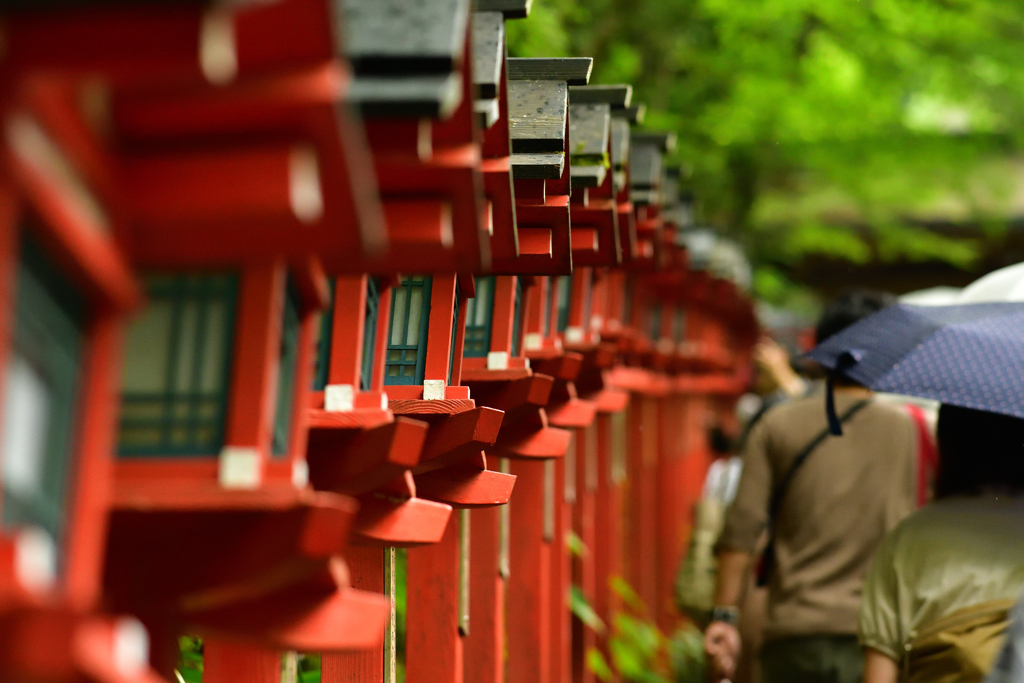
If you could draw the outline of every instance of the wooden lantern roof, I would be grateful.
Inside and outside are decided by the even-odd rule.
[[[499,117],[499,94],[503,73],[505,46],[504,16],[499,12],[475,12],[472,17],[473,41],[473,78],[477,93],[474,109],[480,118],[482,128],[487,129],[496,123]]]
[[[474,0],[474,10],[480,12],[499,12],[503,14],[506,19],[516,19],[528,17],[532,4],[532,0]]]
[[[574,104],[607,104],[615,111],[626,111],[630,106],[632,98],[632,86],[628,84],[618,84],[616,85],[600,85],[574,86],[570,87],[570,101]]]
[[[670,153],[674,151],[676,146],[676,134],[671,132],[662,132],[634,131],[632,134],[632,139],[635,144],[642,145],[654,145],[661,153]]]
[[[642,125],[646,111],[646,106],[643,103],[627,106],[622,109],[613,110],[613,115],[622,118],[627,121],[632,125]]]
[[[469,0],[343,0],[345,51],[356,75],[349,96],[365,115],[376,117],[416,117],[443,118],[451,114],[462,100],[462,89],[459,68],[464,59],[466,25],[469,15]]]
[[[571,174],[573,187],[599,187],[604,181],[607,172],[610,119],[610,105],[595,103],[569,105],[569,119],[572,163]]]
[[[509,80],[527,80],[562,81],[570,85],[588,85],[594,59],[587,57],[572,57],[568,58],[512,58],[508,60]]]
[[[564,81],[547,81],[533,80],[523,81],[509,80],[509,106],[513,169],[515,178],[533,178],[558,179],[563,171],[568,108],[568,90]]]
[[[653,145],[638,144],[634,138],[631,142],[630,159],[630,175],[631,189],[634,202],[655,203],[656,191],[661,182],[662,168],[662,153]]]

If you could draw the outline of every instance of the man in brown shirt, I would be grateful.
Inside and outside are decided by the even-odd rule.
[[[872,398],[871,391],[834,377],[836,410],[841,416],[861,400],[869,402],[844,423],[842,436],[827,436],[796,471],[785,492],[776,519],[772,520],[775,561],[769,580],[769,600],[761,658],[763,683],[800,682],[856,683],[860,681],[862,656],[855,637],[862,581],[877,543],[915,506],[915,470],[917,447],[915,426],[904,409]],[[758,539],[768,524],[771,497],[801,452],[827,428],[824,395],[820,393],[775,407],[754,427],[747,441],[742,478],[720,541],[715,614],[707,632],[706,647],[718,679],[730,678],[740,643],[734,622],[745,575]],[[883,307],[887,300],[879,295],[852,292],[828,306],[817,331],[822,340],[867,314]]]

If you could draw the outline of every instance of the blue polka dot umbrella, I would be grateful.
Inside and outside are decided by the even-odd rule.
[[[1002,302],[938,306],[893,305],[858,322],[826,340],[808,354],[811,359],[873,390],[915,396],[954,405],[1024,418],[1024,302]],[[839,430],[833,406],[829,417],[834,433]]]

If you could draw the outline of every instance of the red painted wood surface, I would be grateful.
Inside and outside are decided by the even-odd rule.
[[[550,642],[551,651],[550,664],[550,680],[559,682],[572,680],[571,666],[572,662],[571,652],[572,642],[571,614],[569,608],[569,597],[572,580],[571,563],[567,545],[569,532],[572,527],[572,506],[575,499],[574,479],[567,480],[567,469],[575,464],[576,446],[571,446],[565,457],[552,461],[555,473],[554,480],[553,532],[550,557],[551,567],[550,616],[551,621]],[[578,442],[578,433],[574,436]]]
[[[418,464],[429,426],[419,421],[398,417],[394,421],[372,429],[360,430],[331,428],[311,430],[307,455],[311,483],[317,490],[328,490],[359,495],[380,487],[401,476],[403,472]]]
[[[657,585],[657,551],[655,534],[651,533],[657,523],[657,475],[656,471],[658,455],[658,399],[641,396],[635,396],[629,411],[629,458],[628,462],[629,490],[628,514],[629,526],[627,533],[627,579],[650,610],[654,610],[658,602]]]
[[[464,679],[476,683],[504,683],[506,633],[505,628],[505,581],[500,572],[499,560],[500,546],[500,524],[501,512],[498,508],[477,509],[471,513],[470,568],[470,635],[464,639]]]
[[[616,577],[623,578],[624,528],[624,491],[623,480],[625,473],[614,461],[616,449],[626,450],[626,416],[624,412],[617,414],[599,413],[595,426],[597,430],[597,489],[595,493],[594,537],[593,556],[595,589],[593,607],[598,616],[610,627],[612,615],[621,608],[621,602],[617,595],[610,587],[612,579]],[[598,635],[598,642],[605,654],[609,654],[607,647],[607,633]]]
[[[446,503],[457,508],[477,508],[504,505],[509,501],[516,478],[512,475],[480,468],[473,464],[467,463],[430,472],[416,477],[417,494],[429,499]]]
[[[475,457],[486,447],[492,445],[497,438],[503,417],[502,411],[481,407],[453,415],[432,419],[430,429],[425,440],[419,463],[416,468],[417,473],[422,473],[453,465],[469,457]]]
[[[416,497],[402,498],[381,494],[371,494],[362,498],[360,510],[354,529],[353,543],[380,546],[411,547],[440,542],[452,517],[452,506]]]
[[[510,505],[511,524],[510,539],[510,574],[507,586],[507,614],[506,623],[509,634],[507,672],[508,681],[534,681],[545,683],[550,682],[551,642],[551,562],[552,546],[545,534],[545,463],[541,461],[511,461],[511,472],[517,476],[516,494]]]
[[[455,515],[450,520],[443,536],[438,543],[408,550],[407,564],[407,595],[406,683],[460,683],[464,682],[463,665],[463,640],[459,633],[459,520]]]
[[[583,553],[572,558],[572,584],[579,588],[589,604],[595,606],[598,588],[596,582],[596,562],[597,538],[596,513],[598,486],[598,423],[577,431],[575,469],[575,500],[572,506],[571,528],[582,543]],[[595,677],[586,664],[586,653],[597,644],[597,633],[592,627],[585,624],[577,617],[572,616],[572,676],[574,683],[594,683]]]
[[[283,264],[246,268],[241,280],[232,365],[225,438],[226,445],[256,447],[265,460],[269,458],[277,381],[281,328],[280,322],[284,305],[286,274]]]
[[[321,655],[321,683],[382,683],[384,676],[384,642],[379,645],[356,652],[338,653],[325,653]],[[383,595],[385,591],[384,578],[384,549],[380,547],[354,547],[345,553],[352,587],[365,591]]]
[[[261,647],[222,642],[207,638],[204,642],[204,666],[203,677],[204,683],[279,683],[281,676],[281,653]]]

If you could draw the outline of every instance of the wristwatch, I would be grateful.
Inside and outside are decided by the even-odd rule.
[[[711,616],[711,622],[722,622],[734,626],[738,625],[739,615],[739,609],[734,606],[715,606],[712,611]]]

